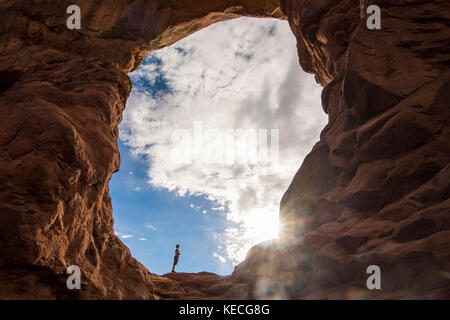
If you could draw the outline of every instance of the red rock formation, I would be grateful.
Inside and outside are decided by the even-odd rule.
[[[449,60],[450,56],[449,33],[450,6],[443,1],[374,1],[382,10],[382,30],[368,30],[365,21],[365,9],[372,1],[299,1],[287,0],[281,2],[297,40],[300,63],[305,71],[314,73],[318,82],[323,85],[322,105],[330,120],[321,135],[321,139],[307,157],[281,201],[282,242],[265,249],[258,247],[235,271],[233,278],[253,284],[252,297],[316,298],[450,298],[450,143],[449,120],[450,82]],[[380,266],[382,274],[382,290],[369,291],[366,287],[366,268],[373,264]]]
[[[240,286],[235,284],[231,281],[229,276],[224,277],[213,273],[206,272],[194,273],[196,274],[188,273],[169,273],[162,276],[175,281],[181,285],[185,293],[180,297],[181,299],[198,300],[212,299],[216,300],[223,299],[241,299],[247,297],[248,289],[246,285]]]
[[[449,143],[449,6],[445,0],[375,1],[382,9],[382,30],[368,30],[365,26],[365,9],[370,2],[351,0],[281,0],[281,7],[276,0],[134,0],[76,1],[82,11],[82,30],[68,30],[65,26],[69,1],[27,0],[7,0],[0,3],[0,129],[0,298],[141,298],[145,299],[210,297],[337,298],[450,298]],[[307,158],[281,201],[282,242],[255,247],[229,279],[212,275],[153,275],[132,257],[129,251],[113,233],[112,209],[108,189],[110,177],[119,167],[118,126],[131,86],[127,73],[137,68],[145,56],[217,21],[234,18],[240,15],[287,18],[297,39],[300,64],[304,70],[315,74],[318,82],[324,86],[322,104],[330,119],[319,141]],[[378,264],[382,271],[382,291],[370,291],[365,288],[366,266]],[[82,270],[82,290],[68,291],[65,285],[67,265],[78,264]],[[205,289],[205,283],[214,283],[220,287]]]
[[[111,202],[108,190],[108,183],[113,173],[119,169],[118,126],[131,86],[127,73],[138,67],[148,52],[171,44],[183,37],[214,22],[244,15],[283,17],[276,2],[263,0],[243,1],[131,1],[122,0],[98,1],[83,0],[77,1],[82,13],[82,30],[69,30],[66,25],[68,1],[9,0],[0,2],[0,104],[2,116],[0,120],[0,268],[0,298],[138,298],[151,299],[180,297],[184,292],[178,283],[152,274],[132,257],[129,251],[114,234]],[[82,291],[69,291],[66,287],[66,268],[72,264],[80,266],[82,273]]]

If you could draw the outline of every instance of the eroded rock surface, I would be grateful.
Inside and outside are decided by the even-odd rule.
[[[282,1],[282,7],[297,38],[300,62],[304,70],[315,74],[317,81],[323,85],[322,105],[330,120],[321,134],[321,138],[305,160],[282,199],[280,209],[282,241],[269,246],[257,246],[234,272],[233,278],[252,283],[251,297],[369,299],[376,298],[450,298],[450,139],[449,124],[450,80],[449,63],[450,53],[449,34],[450,5],[441,1]],[[378,4],[382,10],[381,30],[368,30],[365,21],[365,10],[369,4]],[[382,290],[368,291],[366,285],[366,268],[373,264],[381,267]]]
[[[450,298],[450,160],[449,105],[450,79],[449,63],[450,7],[446,0],[373,1],[382,8],[382,30],[367,30],[365,9],[371,2],[364,0],[281,0],[199,0],[134,0],[76,1],[82,11],[82,30],[67,30],[66,23],[68,1],[28,0],[7,0],[0,3],[0,162],[0,298],[131,299],[197,298]],[[282,227],[281,241],[255,246],[229,279],[210,274],[182,274],[159,276],[152,274],[131,256],[129,251],[114,234],[108,183],[113,173],[119,169],[118,126],[131,86],[127,73],[137,68],[149,52],[166,46],[214,22],[241,16],[287,18],[297,39],[300,64],[306,72],[314,73],[318,82],[323,86],[322,105],[330,120],[319,141],[305,160],[281,201],[280,216]],[[82,290],[68,291],[65,284],[67,266],[80,265],[83,274]],[[366,267],[372,264],[380,265],[382,272],[382,290],[369,291],[366,287]]]
[[[191,273],[180,273],[169,273],[162,276],[177,282],[182,288],[184,292],[180,298],[183,299],[195,300],[216,299],[214,300],[223,299],[247,299],[248,289],[245,284],[240,286],[232,282],[229,276],[222,276],[212,273],[207,272]]]

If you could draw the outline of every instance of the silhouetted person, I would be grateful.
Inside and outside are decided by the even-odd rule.
[[[175,266],[177,265],[180,254],[179,248],[180,246],[178,243],[176,246],[174,260],[172,271],[174,274],[175,272]]]

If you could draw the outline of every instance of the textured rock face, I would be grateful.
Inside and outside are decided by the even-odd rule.
[[[151,274],[131,256],[129,251],[114,234],[111,202],[108,191],[108,183],[113,173],[119,169],[118,126],[131,86],[127,73],[138,67],[148,52],[173,43],[181,38],[214,22],[243,15],[283,17],[277,2],[264,0],[244,1],[129,1],[125,0],[95,1],[87,0],[77,1],[82,13],[81,30],[68,30],[66,26],[66,11],[71,1],[51,1],[7,0],[0,3],[0,106],[2,116],[0,120],[0,281],[0,298],[134,298],[156,299],[182,296],[184,291],[177,282]],[[82,273],[82,291],[68,291],[66,285],[66,269],[71,264],[80,266]]]
[[[448,42],[450,10],[447,1],[375,1],[382,9],[382,30],[368,30],[365,24],[367,1],[293,0],[272,1],[268,0],[132,1],[76,1],[82,11],[82,29],[75,31],[65,28],[69,1],[32,1],[8,0],[0,3],[0,129],[0,298],[195,298],[199,297],[266,298],[450,298],[450,139],[449,134],[450,51]],[[323,85],[322,104],[329,117],[329,122],[281,201],[282,234],[279,242],[255,246],[229,279],[209,274],[155,276],[130,256],[130,252],[113,233],[112,209],[108,189],[111,174],[119,169],[118,126],[131,86],[127,73],[137,68],[148,52],[168,45],[214,22],[234,18],[240,15],[287,18],[297,39],[300,64],[304,70],[315,74],[318,82]],[[79,265],[82,270],[82,291],[68,291],[65,285],[67,265]],[[380,265],[382,273],[382,290],[369,291],[366,287],[366,267],[372,264]]]
[[[220,276],[216,274],[207,272],[201,272],[196,274],[186,273],[170,273],[163,275],[163,276],[179,283],[183,290],[182,295],[177,297],[181,299],[198,300],[212,299],[216,300],[227,299],[247,299],[248,289],[247,284],[237,285],[231,281],[230,276]]]
[[[253,283],[252,297],[313,298],[450,298],[450,134],[449,129],[450,73],[448,69],[450,56],[449,35],[450,6],[442,1],[342,1],[282,1],[282,7],[297,38],[300,62],[305,71],[314,73],[318,82],[323,85],[322,104],[329,117],[329,123],[323,131],[320,140],[305,160],[282,199],[280,209],[282,241],[266,248],[256,248],[236,270],[233,277],[240,281]],[[375,3],[382,8],[381,30],[369,30],[363,18],[367,5]],[[366,287],[366,268],[373,264],[381,266],[382,290],[369,291]]]

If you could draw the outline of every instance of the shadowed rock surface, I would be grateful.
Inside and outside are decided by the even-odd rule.
[[[230,276],[221,276],[210,272],[190,273],[180,273],[169,273],[162,276],[170,279],[179,283],[185,292],[181,299],[195,300],[199,299],[203,300],[208,299],[246,299],[248,290],[246,287],[244,288],[237,286],[230,280]]]
[[[234,0],[134,0],[76,1],[82,12],[82,30],[66,29],[66,9],[71,1],[25,0],[7,0],[0,3],[0,169],[0,298],[78,299],[291,298],[383,299],[388,298],[450,298],[450,70],[450,6],[447,0],[374,1],[359,0]],[[215,22],[242,16],[287,18],[297,40],[300,65],[305,71],[315,74],[317,82],[323,86],[322,105],[330,120],[318,142],[305,160],[282,199],[280,207],[281,234],[280,241],[255,246],[230,277],[221,277],[210,273],[154,275],[132,257],[129,251],[113,232],[112,208],[107,186],[112,174],[119,169],[118,127],[131,86],[127,73],[135,70],[150,51],[159,49]],[[382,272],[382,290],[366,290],[366,267],[372,264],[380,265]],[[80,266],[82,273],[82,290],[68,291],[65,284],[67,267],[73,264]],[[381,30],[367,30],[365,10],[369,4],[378,4],[382,10]]]

